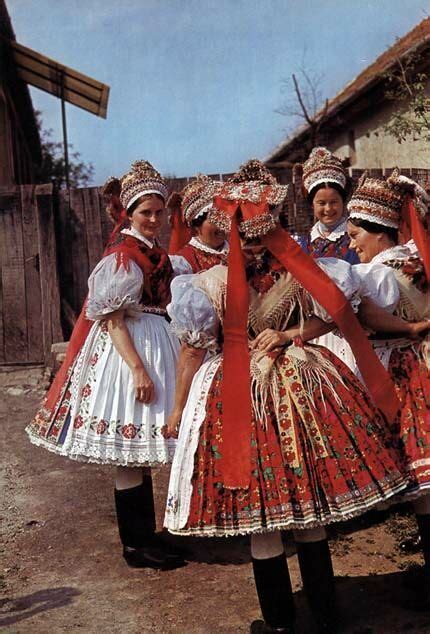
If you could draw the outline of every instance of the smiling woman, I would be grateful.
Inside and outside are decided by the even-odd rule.
[[[347,195],[347,174],[340,160],[324,147],[316,147],[312,151],[308,159],[303,166],[303,187],[306,192],[308,202],[312,207],[316,221],[309,233],[298,237],[298,241],[303,250],[314,259],[332,257],[353,264],[359,263],[358,255],[350,246],[350,238],[347,232],[347,224],[345,214],[345,203]],[[355,361],[348,342],[331,333],[316,338],[313,343],[327,347],[351,368],[355,370]]]
[[[312,151],[308,159],[303,166],[303,186],[306,192],[308,201],[312,208],[316,222],[308,234],[299,236],[299,243],[303,250],[313,258],[326,257],[335,257],[353,264],[358,262],[357,256],[353,250],[349,248],[349,237],[346,230],[346,219],[344,215],[344,206],[347,190],[347,174],[340,160],[323,147],[316,147]]]
[[[398,244],[398,229],[391,227],[386,227],[370,221],[352,217],[348,219],[348,234],[350,238],[350,247],[355,250],[361,262],[366,263],[370,262],[378,253]]]
[[[31,441],[59,454],[75,460],[116,466],[115,499],[120,537],[124,548],[123,554],[129,566],[168,569],[183,565],[183,560],[166,552],[155,534],[156,525],[150,466],[171,462],[176,442],[164,439],[161,432],[172,407],[178,344],[165,318],[173,270],[167,254],[156,242],[164,212],[167,188],[160,174],[147,161],[137,161],[121,180],[111,179],[104,189],[122,208],[120,219],[111,237],[102,259],[96,266],[88,281],[89,291],[87,300],[69,344],[68,356],[47,396],[45,403],[27,429]]]
[[[165,211],[165,205],[164,200],[159,194],[151,193],[140,197],[135,201],[127,212],[131,226],[135,228],[141,235],[151,241],[157,238],[160,230],[162,221]]]

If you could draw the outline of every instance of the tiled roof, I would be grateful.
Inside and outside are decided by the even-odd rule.
[[[358,98],[380,81],[383,74],[400,59],[409,53],[430,43],[430,18],[426,18],[403,37],[396,40],[395,44],[382,54],[353,80],[346,85],[334,98],[328,101],[328,109],[320,110],[316,116],[316,120],[324,114],[329,118]],[[266,161],[274,161],[282,154],[300,137],[306,133],[310,126],[304,125],[297,129],[292,136],[278,146],[271,154]]]

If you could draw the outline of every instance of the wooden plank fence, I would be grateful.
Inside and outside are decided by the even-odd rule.
[[[87,282],[89,275],[101,257],[113,225],[106,213],[100,189],[96,187],[75,189],[54,193],[50,185],[27,185],[22,187],[0,188],[0,363],[18,363],[42,362],[49,359],[51,344],[68,338],[87,294]],[[272,171],[280,182],[291,184],[281,217],[282,225],[290,231],[302,232],[308,230],[313,221],[312,214],[301,187],[301,165],[288,168],[274,167]],[[430,189],[430,170],[410,169],[401,172]],[[182,190],[190,178],[168,180],[170,190]],[[166,216],[161,233],[161,242],[166,248],[171,230]],[[378,177],[388,176],[392,170],[373,169],[370,175]],[[363,170],[350,170],[351,179],[355,184]],[[231,174],[218,174],[211,177],[219,180],[226,180]]]
[[[49,357],[52,343],[63,339],[60,318],[60,303],[54,223],[52,185],[27,185],[16,187],[1,187],[0,192],[0,260],[1,266],[0,289],[0,364],[15,363],[44,363]]]

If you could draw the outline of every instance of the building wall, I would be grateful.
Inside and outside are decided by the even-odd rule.
[[[11,131],[10,120],[6,98],[4,93],[0,86],[0,185],[5,185],[14,183],[14,178],[13,157]]]
[[[35,168],[26,138],[6,86],[2,87],[0,83],[0,185],[23,184],[35,182]]]
[[[430,165],[430,143],[421,138],[414,140],[411,137],[399,144],[394,137],[387,135],[382,128],[391,120],[395,105],[387,102],[375,112],[367,111],[358,118],[350,123],[347,128],[341,129],[330,140],[329,146],[335,154],[341,158],[349,157],[351,166],[358,169],[381,168],[390,168],[394,166],[401,168],[411,168],[428,169]],[[427,89],[430,95],[430,81]]]
[[[35,182],[37,169],[42,160],[40,136],[28,86],[18,76],[12,54],[8,42],[16,39],[4,0],[0,0],[0,185],[22,184]]]

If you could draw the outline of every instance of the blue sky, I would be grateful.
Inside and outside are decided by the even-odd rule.
[[[216,0],[6,0],[17,41],[109,85],[111,90],[106,121],[68,104],[67,111],[69,140],[85,161],[91,161],[95,169],[94,184],[101,185],[109,175],[121,175],[136,158],[147,158],[164,174],[189,177],[200,171],[208,173],[230,172],[250,157],[264,158],[282,141],[295,122],[275,112],[286,98],[280,82],[299,69],[304,55],[307,68],[324,76],[321,87],[324,98],[330,98],[388,47],[428,15],[427,0]],[[55,137],[62,140],[60,101],[36,89],[31,89],[34,106],[43,112],[44,127],[53,128]]]

